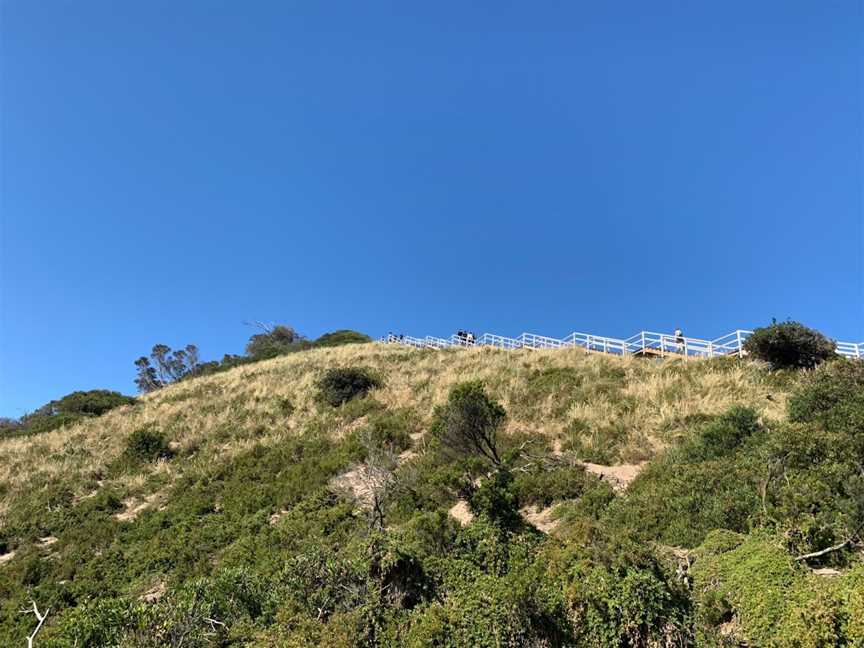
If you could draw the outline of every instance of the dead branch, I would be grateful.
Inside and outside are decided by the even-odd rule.
[[[34,640],[44,623],[50,611],[50,608],[46,609],[44,613],[40,613],[40,612],[35,601],[31,600],[32,610],[28,609],[21,610],[22,613],[28,614],[32,612],[36,617],[38,621],[38,624],[32,633],[27,638],[27,644],[28,648],[32,648]]]
[[[823,556],[840,550],[851,544],[855,539],[860,531],[864,528],[864,523],[861,523],[855,531],[842,542],[822,550],[802,555],[795,558],[795,562],[806,560]]]

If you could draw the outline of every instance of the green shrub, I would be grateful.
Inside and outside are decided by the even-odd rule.
[[[123,395],[116,391],[102,390],[93,390],[89,391],[77,391],[65,396],[58,401],[53,402],[54,409],[58,412],[77,413],[95,416],[99,416],[110,410],[123,405],[132,405],[136,403],[136,398]]]
[[[170,458],[173,454],[163,433],[160,432],[151,427],[143,427],[133,432],[127,440],[125,454],[127,458],[136,461],[154,461],[161,458]]]
[[[473,456],[482,458],[496,466],[502,463],[498,445],[498,434],[506,419],[506,413],[503,407],[488,396],[479,380],[456,385],[451,391],[446,404],[436,408],[433,422],[430,430],[434,438],[438,440],[443,451],[456,459],[462,459]]]
[[[681,458],[688,462],[712,460],[720,458],[734,451],[760,429],[758,413],[749,408],[735,406],[712,421],[703,425],[699,432],[693,440],[683,445],[679,453]]]
[[[445,555],[452,550],[460,528],[459,523],[444,511],[436,510],[437,511],[421,512],[413,516],[400,530],[401,544],[413,554],[425,558]]]
[[[277,356],[310,348],[311,344],[292,327],[284,325],[277,325],[270,327],[266,327],[264,332],[251,336],[246,346],[246,354],[255,361],[273,358]]]
[[[744,344],[744,349],[750,356],[769,362],[774,369],[797,368],[812,368],[835,355],[835,344],[819,332],[794,321],[787,321],[756,329]]]
[[[725,540],[718,543],[715,537],[706,538],[713,546],[706,550],[700,547],[692,571],[694,579],[694,597],[697,604],[697,638],[717,635],[717,626],[735,616],[740,627],[736,641],[758,646],[815,648],[864,645],[864,629],[858,620],[861,610],[864,570],[860,567],[830,581],[813,574],[799,563],[795,563],[783,549],[779,539],[763,532],[757,532],[729,543]]]
[[[507,468],[500,468],[481,482],[479,486],[470,493],[468,500],[471,511],[476,515],[482,515],[488,518],[504,529],[514,529],[522,524],[522,519],[519,513],[519,500],[512,473]]]
[[[315,347],[331,347],[349,344],[368,343],[372,341],[370,337],[364,334],[351,330],[339,330],[332,332],[323,334],[313,342]]]
[[[587,475],[583,467],[579,466],[562,466],[547,470],[542,468],[518,474],[515,481],[515,487],[522,505],[534,505],[545,508],[558,501],[578,498],[586,491],[586,487],[590,487],[588,482],[597,479]]]
[[[790,420],[801,422],[819,421],[831,424],[850,424],[856,421],[860,430],[864,425],[864,361],[844,359],[824,364],[803,379],[791,395],[788,405]]]
[[[417,423],[415,418],[409,410],[389,411],[385,410],[370,412],[368,422],[360,428],[352,431],[346,441],[349,454],[355,461],[365,461],[370,449],[388,450],[397,454],[409,448],[412,442],[410,434],[417,429]]]
[[[613,569],[603,566],[596,566],[587,570],[578,569],[566,595],[576,630],[576,645],[597,646],[616,646],[687,645],[690,633],[689,622],[689,602],[681,587],[676,587],[672,579],[661,572],[630,566]]]
[[[623,524],[628,533],[673,545],[691,547],[698,545],[711,530],[720,528],[746,533],[756,522],[761,510],[759,487],[764,468],[750,446],[760,430],[755,412],[746,408],[735,407],[698,429],[692,439],[650,464],[628,488],[627,498],[609,508],[617,524]]]
[[[337,407],[356,398],[364,396],[370,391],[381,386],[381,380],[368,369],[355,367],[329,369],[316,384],[320,400],[333,407]]]
[[[106,412],[119,406],[135,404],[136,398],[122,395],[118,392],[106,390],[75,391],[57,400],[50,401],[30,414],[24,416],[18,421],[13,421],[6,425],[10,430],[10,435],[23,435],[44,433],[78,422],[85,418],[100,416]]]

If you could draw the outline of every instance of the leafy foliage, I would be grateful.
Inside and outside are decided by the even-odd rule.
[[[86,418],[97,417],[112,409],[125,405],[132,405],[136,402],[133,397],[125,396],[118,392],[106,390],[75,391],[57,400],[53,400],[18,420],[6,419],[0,422],[0,439],[4,433],[9,436],[36,434],[50,431]]]
[[[446,404],[436,409],[434,420],[430,432],[440,443],[445,452],[460,459],[470,456],[480,457],[498,467],[503,462],[498,449],[498,434],[506,418],[506,412],[499,404],[489,398],[481,382],[474,381],[458,385],[451,390]]]
[[[494,380],[457,385],[437,410],[420,409],[438,398],[432,389],[406,407],[388,407],[393,394],[371,394],[381,380],[366,370],[337,370],[338,380],[318,385],[322,399],[339,407],[317,407],[306,395],[284,388],[242,401],[232,392],[230,409],[213,409],[214,392],[238,384],[229,376],[178,389],[183,405],[166,393],[110,418],[93,438],[113,441],[113,448],[94,448],[77,432],[49,449],[63,456],[62,471],[40,471],[15,492],[0,482],[3,516],[0,537],[0,645],[20,645],[34,619],[19,613],[31,598],[52,612],[37,641],[44,646],[458,646],[755,646],[844,647],[864,645],[864,573],[862,569],[864,372],[861,363],[832,360],[811,371],[782,373],[783,385],[792,385],[788,419],[766,415],[778,409],[735,406],[718,415],[698,411],[679,418],[665,454],[651,461],[623,495],[581,467],[581,455],[552,453],[523,414],[565,413],[572,404],[627,403],[626,382],[645,365],[574,368],[528,372],[519,389],[507,390]],[[380,501],[388,524],[369,527],[363,497],[350,496],[338,484],[380,452],[400,459],[392,471],[393,493]],[[671,363],[663,367],[663,382],[685,390],[692,371],[716,371],[709,364]],[[523,521],[521,506],[550,506],[558,528],[546,535]],[[75,397],[63,404],[64,415],[94,416],[102,412],[102,398]],[[475,518],[462,524],[447,513],[459,498],[466,500]],[[758,380],[775,380],[777,373],[736,360],[735,371],[758,371]],[[190,416],[206,417],[205,442],[185,427]],[[840,573],[833,579],[815,575],[813,567],[832,567]],[[507,411],[491,394],[506,394]],[[615,440],[611,431],[594,449]],[[34,438],[33,451],[47,449]]]
[[[793,321],[779,323],[775,322],[769,326],[755,329],[753,333],[744,343],[744,350],[754,357],[770,363],[774,369],[795,368],[811,368],[834,356],[835,344],[819,332]]]
[[[353,330],[343,329],[327,333],[322,335],[314,341],[314,347],[328,347],[341,346],[347,344],[370,343],[373,339],[366,335]]]
[[[266,327],[263,332],[252,336],[246,346],[246,354],[255,361],[267,359],[308,347],[305,338],[289,325],[276,325],[271,327]]]
[[[150,357],[142,356],[135,361],[137,373],[135,381],[139,391],[147,393],[183,379],[188,376],[196,373],[199,363],[198,350],[195,345],[189,344],[183,349],[173,350],[165,344],[155,344],[151,351]]]
[[[144,427],[136,430],[132,433],[127,441],[125,453],[126,457],[134,461],[154,461],[158,459],[171,457],[173,454],[165,438],[164,434],[150,427]]]
[[[323,376],[316,383],[320,400],[333,407],[338,407],[356,398],[364,396],[371,390],[381,386],[381,380],[367,369],[358,367],[346,367],[327,370]]]

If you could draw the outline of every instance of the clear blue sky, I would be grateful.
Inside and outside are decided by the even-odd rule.
[[[173,346],[197,343],[205,359],[243,350],[251,319],[289,323],[310,336],[346,326],[379,336],[388,331],[447,335],[459,327],[517,335],[524,330],[562,336],[574,330],[624,337],[643,328],[709,337],[791,316],[847,342],[864,339],[864,162],[862,70],[864,3],[857,1],[605,2],[396,2],[3,0],[0,28],[2,62],[0,159],[0,415],[15,416],[73,390],[104,387],[133,392],[134,360],[158,341]]]

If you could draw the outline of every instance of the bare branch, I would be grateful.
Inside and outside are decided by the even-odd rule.
[[[35,601],[31,600],[32,608],[32,613],[36,616],[38,623],[33,632],[27,638],[27,644],[28,648],[32,648],[34,640],[40,630],[50,611],[50,608],[46,609],[44,613],[40,613],[40,612]],[[30,614],[31,610],[26,609],[21,612]]]
[[[862,523],[855,531],[842,542],[835,545],[819,551],[813,552],[796,557],[795,561],[809,560],[810,559],[820,557],[842,549],[851,544],[861,530],[864,529],[864,523]]]

